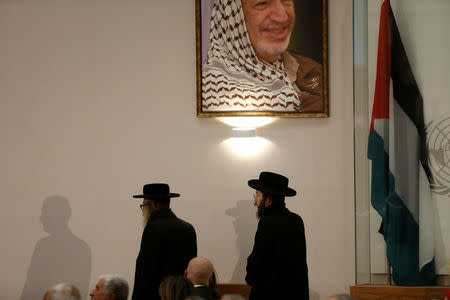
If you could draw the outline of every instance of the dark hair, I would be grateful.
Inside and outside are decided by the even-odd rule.
[[[209,284],[209,289],[214,300],[215,299],[219,299],[219,295],[217,291],[216,292],[217,284],[217,278],[215,272],[213,272],[211,278],[212,279],[210,285]]]
[[[161,283],[159,287],[159,294],[162,300],[185,300],[186,298],[195,294],[195,290],[193,285],[191,281],[183,276],[167,276]]]
[[[155,207],[162,208],[169,208],[170,206],[170,198],[165,198],[156,200],[152,199],[149,199],[153,204]]]
[[[158,204],[160,208],[169,208],[170,204],[170,199],[168,199],[166,200],[157,202],[157,204]]]
[[[285,196],[281,195],[276,195],[268,193],[263,193],[263,199],[270,197],[272,200],[272,204],[275,205],[280,205],[285,203]]]

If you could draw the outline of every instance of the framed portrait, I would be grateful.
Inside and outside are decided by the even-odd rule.
[[[197,117],[234,116],[329,117],[328,84],[327,10],[327,0],[196,0],[197,110]]]

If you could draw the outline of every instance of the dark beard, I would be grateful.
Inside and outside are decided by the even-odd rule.
[[[257,206],[257,210],[256,215],[258,219],[261,219],[262,215],[263,216],[265,208],[263,201],[261,201]]]

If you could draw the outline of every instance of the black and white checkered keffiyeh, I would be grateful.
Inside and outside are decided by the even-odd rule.
[[[241,0],[216,0],[213,7],[211,19],[210,40],[211,44],[205,62],[202,67],[202,110],[206,112],[223,111],[300,111],[299,97],[289,81],[281,60],[273,64],[265,63],[256,56],[247,33]]]

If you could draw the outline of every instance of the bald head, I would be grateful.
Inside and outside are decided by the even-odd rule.
[[[211,277],[214,271],[214,268],[211,262],[207,258],[203,257],[196,257],[191,259],[185,272],[185,276],[192,281],[194,285],[202,285],[209,286],[211,282]]]

